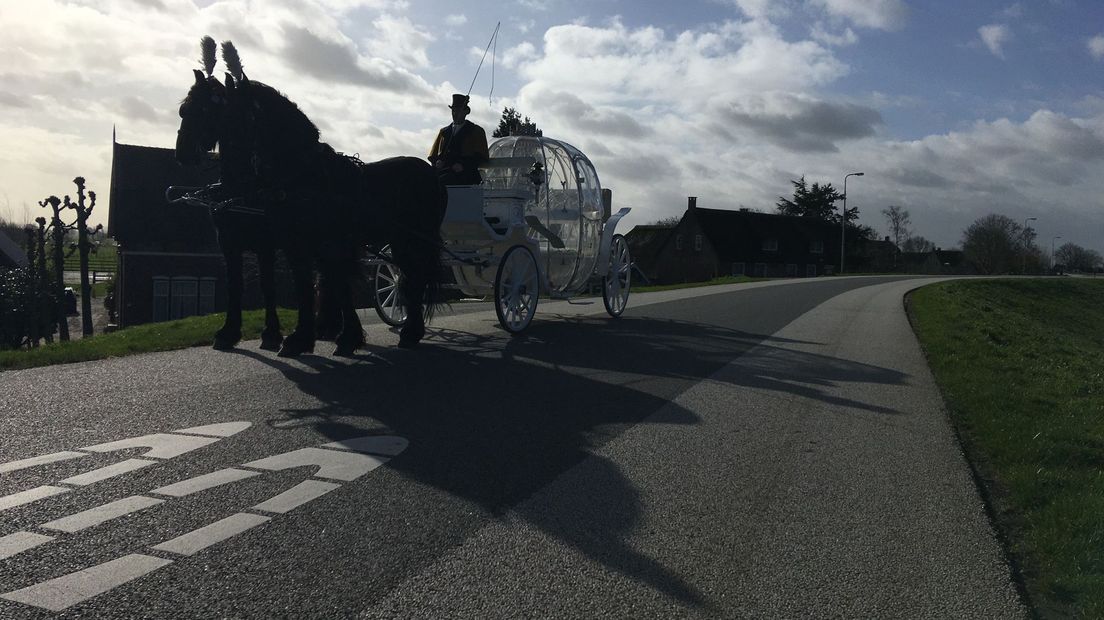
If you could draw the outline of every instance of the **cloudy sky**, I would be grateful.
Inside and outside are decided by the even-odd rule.
[[[419,0],[0,0],[0,216],[21,221],[37,215],[44,196],[74,192],[71,178],[81,174],[104,198],[98,220],[106,222],[112,131],[122,143],[172,147],[178,123],[177,106],[194,77],[202,34],[236,42],[249,77],[277,86],[304,109],[336,148],[372,159],[401,154],[425,155],[436,129],[448,122],[449,94],[467,90],[497,21],[502,23],[493,58],[489,55],[472,88],[472,119],[492,131],[504,106],[516,107],[552,136],[574,144],[590,156],[617,206],[633,207],[625,228],[682,213],[689,194],[703,207],[772,210],[778,196],[791,194],[791,178],[841,185],[846,172],[866,172],[848,180],[849,206],[859,206],[863,222],[886,234],[881,209],[896,204],[910,210],[915,231],[944,247],[958,246],[963,229],[979,216],[997,211],[1019,220],[1033,216],[1043,247],[1055,236],[1104,252],[1104,4],[1097,0],[581,0],[513,0],[457,2]]]

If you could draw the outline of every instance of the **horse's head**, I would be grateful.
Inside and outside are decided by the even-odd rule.
[[[212,76],[205,77],[201,70],[194,70],[195,81],[180,107],[181,124],[178,133],[175,154],[177,161],[185,165],[197,165],[202,160],[203,154],[213,149],[216,143],[220,141],[226,125],[225,120],[228,103],[226,87]]]

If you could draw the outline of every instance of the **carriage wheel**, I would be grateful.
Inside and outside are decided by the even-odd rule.
[[[532,253],[528,248],[519,245],[512,247],[507,251],[500,264],[496,275],[494,292],[496,313],[502,327],[511,334],[519,333],[527,327],[534,316],[539,297],[539,273],[536,261]]]
[[[631,269],[631,259],[628,245],[624,235],[616,234],[612,239],[610,251],[610,260],[609,271],[603,278],[603,299],[606,310],[612,317],[617,318],[621,316],[625,309],[630,291]]]
[[[394,327],[402,326],[407,318],[400,287],[403,277],[401,270],[390,261],[376,266],[373,279],[375,306],[376,313],[384,323]],[[389,261],[391,257],[390,246],[385,246],[380,253],[380,258]]]

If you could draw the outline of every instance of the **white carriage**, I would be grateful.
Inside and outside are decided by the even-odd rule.
[[[594,166],[581,151],[562,141],[542,137],[514,136],[496,140],[489,146],[490,160],[482,170],[484,180],[481,186],[448,186],[449,202],[442,228],[446,264],[451,267],[455,287],[471,298],[493,295],[496,313],[503,328],[512,334],[522,331],[531,323],[541,294],[559,300],[585,293],[592,279],[600,279],[605,308],[612,317],[619,317],[625,309],[630,289],[630,253],[624,236],[615,233],[617,222],[631,210],[626,207],[611,215],[609,191],[603,192]],[[406,320],[397,285],[402,275],[393,264],[375,260],[374,280],[376,311],[387,324],[400,325]]]

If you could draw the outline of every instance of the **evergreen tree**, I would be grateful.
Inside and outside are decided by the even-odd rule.
[[[493,131],[492,136],[496,138],[507,137],[512,135],[531,136],[543,136],[543,131],[539,129],[533,121],[527,116],[522,119],[521,114],[514,108],[506,107],[503,111],[498,127]]]

